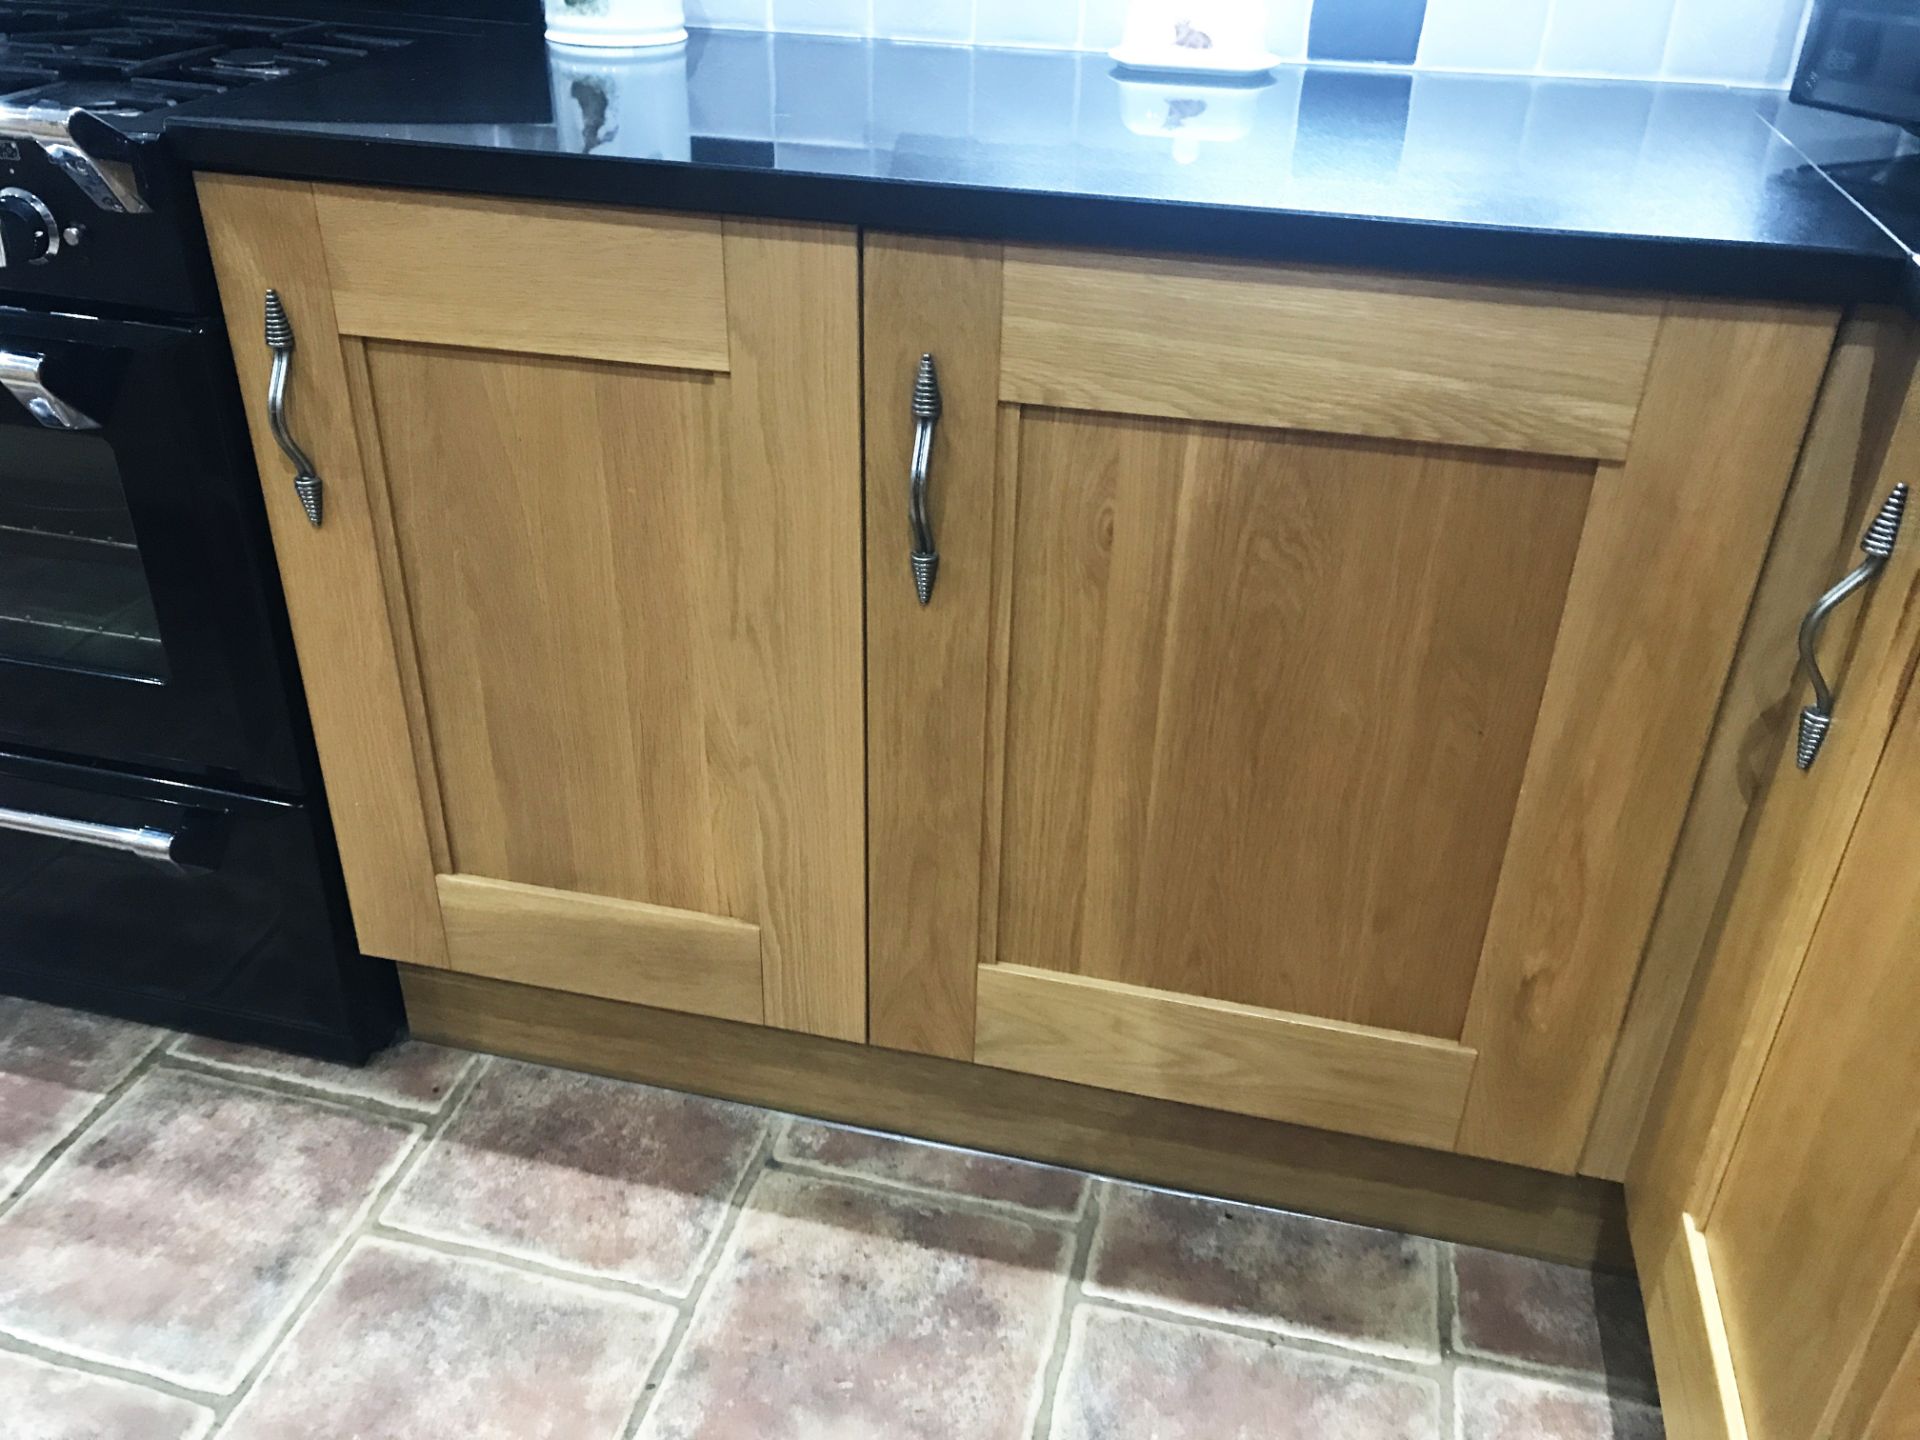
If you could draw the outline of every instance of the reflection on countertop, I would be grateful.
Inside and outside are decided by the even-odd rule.
[[[1796,125],[1862,147],[1897,148],[1890,127],[1799,110],[1778,92],[1648,83],[1554,80],[1322,67],[1281,67],[1266,84],[1218,86],[1124,72],[1094,53],[997,50],[761,33],[696,32],[682,48],[611,55],[551,47],[531,30],[424,43],[350,69],[233,94],[174,117],[167,129],[191,162],[215,168],[692,207],[1006,238],[1145,245],[1791,297],[1854,299],[1894,294],[1906,255],[1790,138]]]

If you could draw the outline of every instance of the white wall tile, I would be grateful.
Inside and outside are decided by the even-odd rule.
[[[973,0],[874,0],[873,34],[890,39],[968,44],[973,42]]]
[[[1118,45],[1122,37],[1128,0],[1083,0],[1080,48],[1093,51],[1104,52]]]
[[[1417,62],[1418,68],[1469,71],[1532,72],[1539,61],[1550,0],[1429,0]]]
[[[772,0],[772,28],[782,31],[865,37],[871,30],[871,0]]]
[[[1081,16],[1079,0],[974,0],[974,43],[984,46],[1006,46],[1072,49],[1078,42]]]
[[[1728,83],[1776,85],[1786,83],[1808,0],[1676,0],[1673,23],[1665,56],[1664,73],[1673,78],[1723,81]]]
[[[1638,77],[1658,75],[1664,59],[1674,0],[1553,0],[1539,67],[1548,73]],[[1723,0],[1730,5],[1741,5],[1742,0]]]
[[[1302,61],[1306,58],[1307,36],[1313,0],[1267,0],[1266,46],[1284,61]]]
[[[763,30],[770,27],[770,0],[686,0],[687,24],[702,28],[734,28]]]

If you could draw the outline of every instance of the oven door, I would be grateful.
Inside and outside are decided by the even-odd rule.
[[[301,784],[289,717],[291,674],[265,527],[223,342],[209,330],[0,309],[0,745],[204,779],[291,791]]]
[[[0,754],[0,992],[349,1061],[361,1060],[392,1038],[401,1020],[393,966],[357,953],[323,821],[300,802]]]

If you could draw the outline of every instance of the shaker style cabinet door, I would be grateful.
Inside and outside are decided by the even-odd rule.
[[[857,240],[847,230],[207,176],[199,182],[362,947],[402,961],[856,1040],[865,1036]],[[276,362],[284,372],[286,453],[268,409]],[[268,290],[278,295],[286,325],[261,327]]]
[[[865,255],[870,982],[872,1042],[1120,1090],[1565,1171],[1575,1168],[1748,601],[1833,335],[1835,315],[1804,308],[1678,303],[1261,266],[868,236]]]

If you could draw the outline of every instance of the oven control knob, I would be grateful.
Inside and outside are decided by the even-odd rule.
[[[0,188],[0,267],[42,262],[59,251],[61,242],[60,227],[54,215],[45,203],[30,191],[16,187]]]

